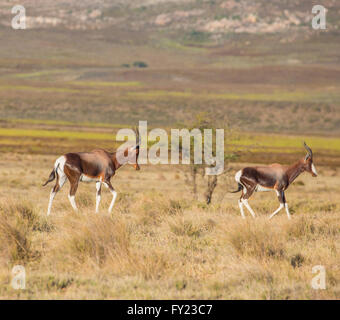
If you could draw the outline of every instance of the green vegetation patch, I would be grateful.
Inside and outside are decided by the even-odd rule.
[[[112,82],[94,81],[72,81],[74,82],[69,82],[69,84],[74,85],[80,86],[97,87],[134,87],[143,85],[141,83],[141,82],[134,81],[126,82]]]
[[[72,139],[101,140],[115,140],[115,135],[106,133],[88,132],[63,131],[51,130],[41,130],[19,129],[14,129],[0,128],[0,136],[11,137],[35,137],[40,138],[38,137],[59,138]]]
[[[198,93],[187,91],[174,91],[154,90],[141,92],[129,92],[127,96],[131,97],[147,99],[162,98],[185,98],[213,100],[227,100],[264,101],[283,102],[296,101],[325,102],[337,100],[340,100],[340,95],[333,93],[331,96],[329,93],[313,91],[315,92],[305,92],[301,91],[287,92],[259,93],[241,93],[237,94],[233,93]]]
[[[264,148],[276,148],[277,150],[284,149],[287,153],[287,149],[291,149],[292,152],[296,151],[292,149],[302,148],[303,140],[314,149],[312,150],[327,150],[340,151],[340,139],[338,138],[323,137],[309,136],[298,136],[278,135],[248,134],[242,134],[235,138],[233,138],[228,142],[232,145],[235,145],[247,147],[252,147],[257,149]]]
[[[330,150],[336,152],[340,152],[340,139],[328,137],[304,136],[273,135],[255,134],[249,134],[241,133],[230,138],[225,142],[232,148],[246,148],[253,151],[260,152],[281,152],[296,153],[300,148],[302,151],[302,144],[304,140],[312,147],[314,151],[319,150]],[[73,140],[108,140],[115,141],[115,135],[111,133],[85,131],[87,132],[49,130],[35,129],[0,128],[0,137],[24,137],[47,138],[61,138]],[[1,139],[0,142],[3,143],[4,139]],[[151,146],[153,143],[149,143]]]
[[[0,85],[0,90],[22,90],[27,91],[44,92],[63,93],[80,93],[83,91],[76,89],[57,87],[39,87],[20,85]],[[92,91],[88,91],[85,93],[96,93],[98,92],[93,90]]]
[[[105,128],[122,128],[129,127],[128,125],[120,124],[113,124],[89,122],[84,122],[80,123],[68,121],[53,120],[43,119],[0,119],[0,121],[4,121],[10,123],[14,125],[26,124],[39,125],[47,125],[66,126],[70,126],[75,127],[73,126],[82,127]]]
[[[22,73],[14,74],[13,77],[18,78],[37,78],[52,75],[67,73],[70,72],[67,70],[47,70],[43,71],[39,71],[28,73]]]

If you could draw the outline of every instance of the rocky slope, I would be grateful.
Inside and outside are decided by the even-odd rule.
[[[270,1],[262,0],[139,0],[87,0],[83,1],[69,0],[52,1],[48,0],[22,0],[21,4],[25,6],[26,10],[28,28],[43,28],[58,27],[68,29],[105,29],[113,26],[129,30],[158,30],[170,32],[176,30],[195,30],[213,35],[218,35],[232,33],[239,33],[262,34],[284,32],[290,33],[303,30],[305,34],[311,28],[312,10],[313,4],[322,4],[328,9],[327,30],[338,30],[340,23],[340,2],[335,0],[314,1],[306,0],[274,0]],[[10,9],[15,3],[11,1],[0,1],[0,23],[5,26],[9,26],[11,19]]]

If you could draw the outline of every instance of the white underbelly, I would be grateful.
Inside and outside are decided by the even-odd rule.
[[[83,182],[92,182],[99,181],[99,179],[97,178],[90,177],[83,174],[82,174],[80,178],[80,181]]]
[[[264,187],[260,185],[257,185],[255,191],[258,192],[262,192],[273,191],[273,189]]]

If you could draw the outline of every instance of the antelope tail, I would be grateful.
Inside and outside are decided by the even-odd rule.
[[[240,192],[243,188],[243,187],[239,182],[238,184],[238,189],[234,191],[230,191],[230,193],[235,193]]]
[[[58,170],[59,164],[58,164],[56,168],[54,168],[50,174],[49,178],[48,179],[42,186],[46,186],[46,185],[54,180],[56,175],[56,171]]]

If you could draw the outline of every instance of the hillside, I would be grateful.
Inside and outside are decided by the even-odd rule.
[[[335,1],[321,1],[327,8],[327,30],[317,31],[311,28],[311,11],[314,1],[207,1],[201,0],[111,1],[21,1],[26,8],[27,30],[14,30],[10,28],[12,1],[0,1],[0,37],[4,39],[0,53],[0,117],[120,124],[131,124],[140,119],[146,119],[153,125],[169,126],[190,120],[196,112],[207,111],[245,131],[299,133],[337,135],[340,130],[340,45],[339,28],[340,4]]]
[[[210,33],[208,36],[215,40],[219,38],[224,34],[237,33],[263,34],[280,32],[287,33],[304,32],[306,36],[312,33],[309,26],[312,16],[311,9],[314,4],[322,4],[329,10],[328,30],[337,30],[339,25],[337,18],[339,14],[340,4],[333,0],[323,1],[297,0],[283,1],[277,0],[271,1],[259,0],[255,1],[249,0],[141,0],[123,0],[65,1],[36,1],[26,0],[20,2],[27,9],[27,22],[29,28],[48,28],[57,26],[71,30],[86,30],[93,29],[100,30],[111,27],[129,30],[142,30],[147,31],[164,29],[165,33],[180,30],[193,30]],[[11,1],[2,1],[0,13],[5,16],[13,5]],[[8,21],[3,20],[2,25],[9,25]]]

